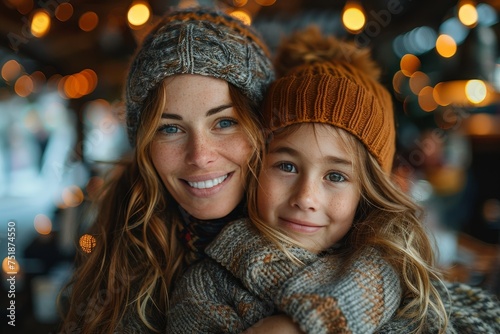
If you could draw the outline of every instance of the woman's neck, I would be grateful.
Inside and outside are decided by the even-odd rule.
[[[223,217],[215,219],[203,220],[197,218],[191,215],[179,206],[179,210],[182,217],[181,221],[182,225],[178,233],[178,238],[188,251],[186,258],[187,263],[190,264],[203,258],[206,257],[204,251],[206,247],[217,236],[224,226],[230,222],[247,216],[247,209],[246,200],[242,200],[229,214]]]

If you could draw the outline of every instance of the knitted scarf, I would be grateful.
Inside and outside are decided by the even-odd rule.
[[[401,293],[398,276],[377,252],[368,249],[348,266],[337,259],[334,253],[319,257],[297,247],[286,248],[304,264],[293,263],[279,248],[262,237],[247,220],[227,225],[205,251],[211,259],[203,260],[192,266],[178,282],[172,297],[172,306],[168,314],[167,333],[240,333],[262,319],[280,311],[293,319],[305,333],[324,334],[332,333],[345,334],[397,334],[414,332],[416,328],[411,319],[394,316],[401,300]],[[481,289],[458,283],[446,283],[446,287],[435,284],[449,314],[450,322],[445,334],[500,334],[500,303],[497,297]],[[424,334],[437,334],[440,330],[436,315],[430,308]]]
[[[227,215],[221,218],[209,220],[201,220],[191,215],[179,206],[179,209],[183,218],[181,220],[182,224],[179,228],[177,236],[180,241],[188,251],[185,258],[187,264],[189,265],[206,257],[204,250],[227,224],[232,221],[240,219],[247,216],[247,206],[245,198]]]

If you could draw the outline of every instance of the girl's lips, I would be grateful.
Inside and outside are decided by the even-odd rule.
[[[304,233],[314,233],[318,231],[324,227],[304,221],[288,219],[286,218],[279,218],[279,221],[284,228],[295,232]]]

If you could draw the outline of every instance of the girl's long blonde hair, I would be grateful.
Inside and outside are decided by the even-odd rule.
[[[411,319],[416,325],[415,333],[425,333],[426,323],[430,321],[429,314],[438,314],[432,321],[441,321],[441,333],[445,333],[448,322],[448,317],[439,293],[433,283],[442,284],[441,274],[435,265],[435,257],[431,241],[422,221],[424,211],[411,197],[397,186],[360,141],[344,130],[331,126],[332,135],[340,138],[346,149],[352,155],[353,168],[359,180],[361,195],[352,228],[344,239],[344,246],[340,249],[346,261],[351,261],[367,247],[373,247],[380,250],[386,260],[392,265],[399,275],[403,290],[403,302],[397,316]],[[257,195],[258,179],[253,179],[248,194],[250,217],[257,227],[271,240],[278,243],[279,247],[283,249],[282,242],[290,243],[291,239],[271,229],[259,218],[257,206]],[[305,123],[289,126],[270,136],[287,136]]]
[[[77,255],[75,272],[61,296],[68,295],[68,304],[61,297],[60,307],[63,311],[62,332],[95,333],[112,333],[125,326],[129,316],[139,319],[152,331],[160,332],[164,329],[170,296],[176,277],[187,267],[184,258],[186,252],[176,237],[181,217],[177,204],[166,190],[154,167],[151,158],[151,148],[165,103],[165,81],[148,97],[137,134],[136,148],[131,159],[119,163],[115,175],[108,183],[97,204],[97,215],[90,232],[96,238],[96,243],[90,254],[80,251]],[[229,83],[230,96],[240,125],[247,137],[254,152],[248,160],[249,171],[247,178],[254,174],[263,144],[263,137],[256,104]]]

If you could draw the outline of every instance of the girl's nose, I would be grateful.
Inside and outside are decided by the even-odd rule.
[[[314,211],[318,210],[319,200],[319,188],[316,182],[313,182],[313,180],[303,178],[297,185],[297,187],[294,193],[290,198],[290,205],[298,208],[302,210],[309,210]]]

